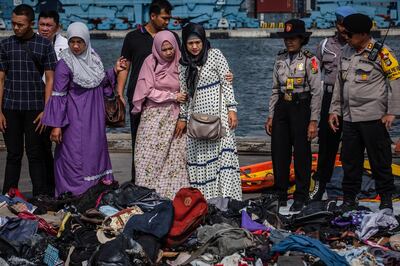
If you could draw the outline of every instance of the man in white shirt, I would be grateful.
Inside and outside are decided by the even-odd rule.
[[[51,10],[46,11],[42,11],[39,15],[38,20],[38,34],[47,39],[50,40],[53,45],[58,61],[60,59],[59,55],[62,50],[68,48],[68,43],[67,39],[60,34],[61,27],[59,21],[59,15],[57,11]],[[50,134],[49,128],[42,134],[43,138],[44,146],[46,150],[45,155],[45,161],[44,161],[46,169],[47,181],[48,187],[52,190],[47,193],[52,196],[54,195],[55,180],[54,177],[54,164],[52,150],[52,143],[49,136]]]
[[[61,28],[59,22],[59,16],[58,12],[53,10],[43,11],[39,14],[38,23],[38,34],[50,40],[53,44],[56,53],[58,61],[60,52],[68,47],[68,43],[67,39],[60,34]]]

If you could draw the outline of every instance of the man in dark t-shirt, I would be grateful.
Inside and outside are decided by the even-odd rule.
[[[3,194],[7,193],[10,188],[18,188],[21,169],[21,162],[25,145],[29,166],[29,172],[32,182],[33,196],[54,192],[54,187],[49,187],[46,177],[44,147],[41,135],[45,128],[41,123],[44,107],[51,94],[53,83],[54,70],[57,60],[53,46],[49,40],[33,32],[34,18],[34,12],[31,6],[23,4],[14,8],[12,16],[12,25],[15,35],[0,41],[0,130],[4,135],[5,144],[7,148],[7,156],[3,188]],[[44,73],[46,85],[42,79]]]
[[[144,25],[140,25],[137,29],[130,32],[125,37],[121,53],[121,55],[127,59],[127,70],[119,73],[118,78],[117,92],[123,100],[123,94],[126,82],[129,74],[129,80],[127,88],[127,97],[129,105],[129,111],[133,109],[132,102],[133,96],[140,70],[145,59],[152,51],[153,39],[156,33],[166,29],[169,23],[171,16],[172,5],[166,0],[153,0],[150,6],[149,11],[150,21]],[[130,113],[130,121],[132,141],[132,183],[135,179],[134,152],[136,136],[141,114],[139,113],[134,115]],[[179,43],[179,37],[175,34]]]

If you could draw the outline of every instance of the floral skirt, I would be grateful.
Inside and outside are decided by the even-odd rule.
[[[172,199],[180,188],[185,187],[189,187],[188,176],[186,165],[186,135],[178,139],[173,137],[177,120],[172,115],[172,109],[170,105],[166,107],[157,107],[145,109],[142,113],[136,139],[134,159],[136,174],[136,179],[135,184],[154,189],[162,196]]]

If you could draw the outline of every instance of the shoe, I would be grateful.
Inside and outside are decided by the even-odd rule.
[[[289,212],[295,213],[299,213],[304,208],[305,204],[303,201],[294,201],[294,202],[291,207],[290,206]]]
[[[277,193],[280,207],[287,207],[287,201],[288,195],[285,193],[279,192]]]
[[[349,212],[347,211],[357,210],[358,206],[358,201],[357,203],[355,199],[347,199],[345,198],[342,204],[338,207],[342,213]]]
[[[381,202],[379,208],[381,210],[387,208],[392,209],[393,211],[392,196],[391,194],[387,194],[385,195],[381,195]]]
[[[326,183],[322,181],[316,180],[315,179],[315,183],[313,191],[311,191],[309,196],[312,201],[321,201],[324,194],[325,193]]]

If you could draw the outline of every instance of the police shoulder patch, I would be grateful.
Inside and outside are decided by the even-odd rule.
[[[400,68],[399,64],[397,60],[391,51],[385,47],[383,47],[379,54],[380,61],[383,72],[384,72],[389,80],[395,80],[400,78]]]
[[[303,53],[306,57],[310,58],[314,57],[314,54],[308,50],[307,49],[303,49],[305,50],[302,50]]]
[[[311,62],[311,73],[314,74],[318,73],[319,68],[318,63],[316,57],[312,57]]]

